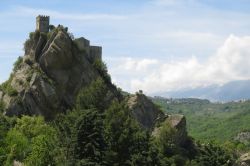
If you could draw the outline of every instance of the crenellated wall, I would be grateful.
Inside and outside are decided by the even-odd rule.
[[[37,30],[41,32],[45,32],[45,33],[49,32],[49,22],[50,18],[51,17],[47,16],[40,15],[36,17],[36,30]]]
[[[75,39],[74,42],[79,50],[82,51],[86,52],[87,57],[90,62],[93,63],[96,59],[100,59],[101,61],[102,57],[102,47],[98,46],[92,46],[90,45],[90,41],[82,37],[81,38]]]

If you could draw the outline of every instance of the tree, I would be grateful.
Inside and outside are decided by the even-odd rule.
[[[213,143],[209,143],[205,144],[198,144],[199,152],[199,153],[194,161],[199,165],[204,166],[212,166],[210,165],[217,166],[230,166],[234,165],[234,161],[235,161],[234,157],[224,149],[221,147]]]
[[[88,110],[75,110],[71,112],[66,115],[59,115],[55,121],[54,127],[57,129],[58,137],[62,139],[59,140],[60,146],[65,152],[67,161],[68,161],[67,165],[97,165],[103,163],[103,157],[106,146],[103,134],[104,131],[103,126],[102,114],[98,110],[94,109]]]
[[[132,118],[128,109],[123,103],[114,102],[110,107],[105,113],[105,118],[104,122],[105,126],[105,138],[108,145],[108,149],[106,153],[106,160],[108,165],[139,165],[137,164],[147,165],[148,153],[149,146],[148,142],[149,136],[144,130],[142,130],[138,123]]]
[[[12,130],[9,130],[6,137],[4,143],[5,141],[5,148],[7,156],[6,164],[8,165],[10,163],[15,159],[19,161],[23,161],[27,155],[30,151],[30,148],[28,139],[24,134],[20,132],[15,129],[10,129]]]
[[[106,98],[108,93],[108,89],[105,83],[102,79],[103,78],[97,78],[96,80],[91,83],[88,87],[81,90],[77,98],[76,105],[77,109],[88,109],[95,108],[103,112],[108,106],[109,104],[110,103],[105,100]]]

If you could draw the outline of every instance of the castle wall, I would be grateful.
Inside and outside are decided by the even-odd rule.
[[[78,38],[74,40],[74,42],[77,46],[80,51],[86,51],[87,54],[89,54],[90,41],[82,37],[80,38]]]
[[[40,31],[41,32],[45,32],[45,33],[49,32],[49,16],[39,16],[41,15],[37,16],[36,21],[36,30]]]
[[[102,47],[98,46],[90,46],[90,61],[94,62],[97,58],[98,59],[101,60],[102,58]]]
[[[92,64],[96,59],[100,59],[101,61],[102,57],[102,47],[98,46],[92,46],[90,45],[90,41],[82,37],[81,38],[75,39],[74,42],[79,50],[85,52],[88,59]]]

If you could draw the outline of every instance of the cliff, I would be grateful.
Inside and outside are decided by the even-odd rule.
[[[120,101],[122,97],[110,80],[109,75],[102,70],[101,51],[101,47],[94,46],[90,46],[89,41],[83,38],[73,39],[72,35],[67,32],[67,28],[59,26],[48,33],[44,33],[37,31],[30,34],[30,38],[25,43],[25,55],[16,62],[15,67],[8,81],[7,81],[1,86],[0,93],[0,100],[4,108],[4,114],[9,116],[26,114],[27,115],[43,115],[45,118],[50,119],[54,117],[56,113],[63,112],[74,107],[76,97],[80,89],[87,87],[90,83],[100,77],[104,80],[108,87],[111,95],[109,95],[110,99],[115,98]]]
[[[136,119],[142,128],[154,131],[155,125],[167,120],[171,122],[171,127],[178,129],[181,132],[180,137],[186,136],[186,124],[183,116],[181,120],[172,116],[165,115],[150,99],[140,92],[126,97],[122,96],[119,90],[111,83],[111,79],[103,67],[102,56],[102,48],[98,46],[91,46],[90,41],[82,37],[74,40],[73,37],[63,26],[59,26],[47,33],[36,31],[31,33],[29,38],[24,45],[25,55],[19,58],[8,81],[1,85],[0,94],[0,103],[2,106],[4,114],[9,116],[32,115],[41,115],[48,119],[53,119],[56,114],[65,112],[74,108],[77,96],[80,90],[88,87],[91,83],[99,78],[103,79],[108,89],[107,95],[101,100],[108,103],[113,100],[124,101],[127,105],[131,112],[132,117]]]

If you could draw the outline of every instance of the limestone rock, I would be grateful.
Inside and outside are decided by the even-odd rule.
[[[134,118],[145,128],[149,129],[153,128],[153,127],[158,119],[162,117],[164,117],[164,113],[154,105],[152,101],[147,98],[144,94],[141,94],[137,93],[136,95],[133,95],[129,97],[127,102],[128,104],[129,109],[130,109]]]
[[[185,144],[188,138],[186,127],[186,119],[184,115],[174,114],[175,115],[170,115],[166,116],[165,121],[161,123],[161,125],[155,127],[152,133],[153,136],[157,137],[162,126],[163,125],[168,125],[172,128],[176,130],[176,134],[175,141],[176,144],[181,146]]]
[[[250,153],[247,153],[243,154],[241,157],[240,155],[239,161],[239,165],[242,166],[250,166]]]
[[[47,119],[52,119],[57,113],[64,112],[69,109],[71,109],[74,105],[76,97],[80,89],[87,87],[93,81],[102,76],[92,64],[90,60],[89,56],[97,57],[101,57],[101,52],[99,47],[90,53],[82,50],[90,50],[91,47],[88,40],[81,38],[73,41],[70,36],[64,28],[61,26],[54,30],[51,34],[45,34],[36,31],[31,37],[25,50],[25,55],[22,62],[16,71],[14,71],[10,81],[12,87],[16,90],[18,94],[14,96],[10,96],[6,94],[1,94],[6,108],[5,114],[10,116],[26,114],[29,115],[43,115]],[[119,93],[116,88],[111,82],[106,82],[110,90],[107,95],[107,100],[110,100],[114,98],[119,97]]]
[[[16,160],[13,161],[13,166],[24,166],[24,164]]]
[[[166,120],[171,126],[172,127],[176,129],[177,131],[177,136],[178,134],[176,142],[181,145],[185,144],[185,142],[187,138],[186,121],[186,119],[184,115],[174,114],[176,115],[169,115],[167,119]]]
[[[250,132],[241,132],[237,134],[237,136],[233,139],[242,143],[248,143],[250,140]]]

